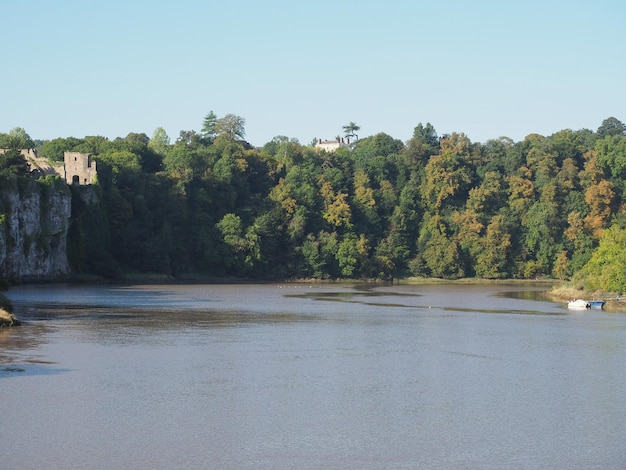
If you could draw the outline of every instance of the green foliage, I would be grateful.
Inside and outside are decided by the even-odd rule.
[[[17,127],[10,130],[8,134],[0,134],[0,149],[31,149],[36,147],[33,141],[23,128]]]
[[[613,117],[609,117],[602,122],[597,131],[598,137],[602,139],[608,136],[626,136],[626,125],[617,119]]]
[[[89,189],[72,187],[73,211],[68,237],[68,256],[75,271],[113,277],[128,271],[151,272],[183,277],[189,275],[266,277],[391,278],[407,274],[452,278],[469,275],[491,278],[551,276],[570,277],[582,268],[590,285],[594,285],[593,272],[608,270],[597,258],[607,259],[606,247],[617,220],[626,219],[626,139],[622,123],[610,117],[597,131],[564,129],[548,137],[532,134],[519,143],[502,136],[478,145],[459,132],[439,137],[431,124],[419,124],[407,144],[384,133],[364,137],[334,152],[321,152],[280,134],[257,151],[242,140],[245,135],[244,119],[231,114],[219,118],[211,111],[204,119],[201,132],[182,131],[173,145],[161,127],[149,138],[141,132],[112,140],[99,136],[53,139],[38,147],[41,156],[60,162],[66,150],[91,153],[98,164],[98,184]],[[22,129],[0,136],[0,143],[17,146],[0,156],[0,188],[25,191],[29,188],[28,166],[18,150],[32,141]],[[66,187],[60,178],[47,178],[40,183],[48,192]],[[351,121],[343,130],[355,139],[360,128]],[[0,221],[7,212],[5,204],[0,204]]]
[[[30,172],[30,168],[25,158],[18,149],[12,148],[0,154],[0,176],[7,177],[15,176],[20,177],[27,176]]]
[[[618,135],[610,135],[596,142],[595,149],[598,155],[598,160],[612,177],[617,180],[623,180],[626,176],[626,136]]]
[[[347,125],[343,126],[344,134],[345,132],[346,137],[350,138],[351,137],[355,137],[358,141],[358,135],[355,133],[360,130],[360,126],[353,122],[351,122]]]
[[[466,274],[461,263],[460,248],[456,240],[449,236],[448,230],[442,218],[437,214],[432,215],[428,215],[420,231],[418,245],[419,256],[423,261],[425,271],[423,274],[434,277],[447,278],[453,279],[462,277]]]
[[[621,293],[626,292],[626,229],[622,228],[616,224],[605,230],[600,240],[599,246],[590,259],[576,276],[575,282],[584,284],[585,288],[589,290],[601,290],[606,292]]]
[[[202,132],[205,138],[211,140],[215,138],[218,132],[217,129],[217,125],[218,119],[214,112],[211,110],[205,117],[203,121]]]
[[[170,143],[170,139],[165,130],[161,126],[155,130],[151,139],[148,145],[151,148],[157,153],[161,155],[165,155],[169,147]]]
[[[59,138],[44,142],[42,146],[38,150],[40,156],[44,157],[53,162],[64,162],[64,153],[67,151],[73,151],[81,144],[81,140],[71,137],[67,138]]]

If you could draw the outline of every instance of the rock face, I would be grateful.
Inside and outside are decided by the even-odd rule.
[[[71,195],[68,188],[64,185],[47,184],[31,181],[26,184],[0,189],[0,277],[17,282],[39,280],[58,279],[69,272],[66,241],[71,213]]]

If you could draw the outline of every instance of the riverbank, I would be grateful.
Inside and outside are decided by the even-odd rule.
[[[6,327],[19,326],[20,324],[19,320],[12,314],[3,309],[0,309],[0,328]]]
[[[599,290],[591,291],[576,287],[569,283],[563,283],[555,285],[553,289],[546,291],[544,295],[550,300],[558,302],[566,302],[577,299],[583,299],[588,301],[597,300],[602,300],[605,302],[604,307],[607,310],[616,310],[623,311],[626,306],[626,298],[618,293],[601,291]]]

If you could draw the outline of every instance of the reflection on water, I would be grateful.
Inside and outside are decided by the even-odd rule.
[[[516,299],[535,300],[547,300],[545,294],[544,290],[537,290],[530,289],[526,290],[505,291],[494,294],[500,297]]]
[[[603,311],[573,312],[541,296],[542,287],[511,284],[359,285],[287,284],[280,285],[196,286],[21,286],[8,291],[24,327],[0,330],[0,386],[16,405],[3,409],[0,428],[12,443],[0,443],[4,468],[236,468],[240,469],[521,468],[624,468],[623,442],[626,437],[626,360],[626,316]]]
[[[0,328],[0,365],[20,359],[25,360],[36,360],[32,354],[42,343],[46,341],[46,326],[38,324],[24,324],[23,326],[8,328]]]

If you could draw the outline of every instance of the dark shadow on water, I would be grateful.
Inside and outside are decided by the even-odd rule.
[[[498,314],[525,315],[552,316],[565,316],[571,313],[567,311],[549,311],[551,312],[544,311],[522,310],[517,310],[475,309],[465,308],[447,307],[443,307],[442,310],[448,311],[468,313]]]
[[[11,364],[5,365],[0,365],[0,379],[4,378],[20,376],[22,377],[27,376],[33,376],[56,375],[71,371],[68,369],[61,369],[53,366],[53,364],[44,362],[34,362],[32,363]]]
[[[284,297],[297,298],[307,298],[315,300],[333,301],[342,301],[356,297],[391,297],[389,296],[398,297],[422,297],[422,294],[416,294],[393,292],[359,291],[350,291],[348,292],[325,292],[319,293],[315,292],[300,294],[288,294]]]
[[[112,320],[131,320],[139,317],[139,315],[125,311],[123,313],[117,312],[121,308],[84,306],[74,306],[70,305],[61,307],[57,306],[42,305],[37,308],[30,308],[24,312],[24,324],[33,321],[35,322],[65,320],[69,319],[74,320],[78,319],[87,320],[111,321]]]

